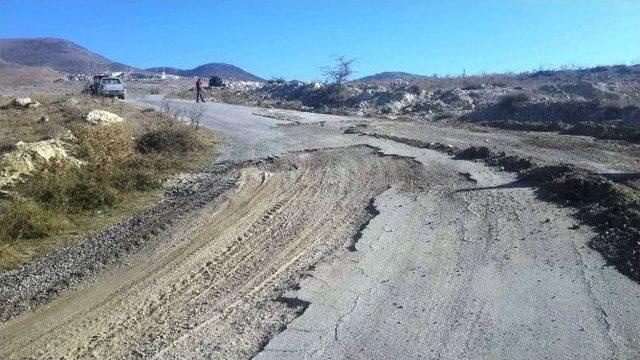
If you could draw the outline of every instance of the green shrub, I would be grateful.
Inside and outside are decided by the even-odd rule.
[[[113,206],[119,201],[118,191],[110,183],[111,179],[89,165],[83,166],[77,166],[64,163],[52,163],[33,174],[28,181],[18,187],[21,193],[36,200],[49,209],[58,209],[73,212],[84,210],[91,210]]]
[[[140,191],[149,190],[160,186],[160,182],[156,179],[156,175],[152,159],[144,158],[140,155],[136,155],[120,166],[116,168],[112,168],[110,172],[107,176],[110,184],[115,188],[123,192]]]
[[[195,151],[202,145],[195,129],[185,125],[179,124],[175,124],[162,127],[148,132],[139,137],[136,141],[136,149],[141,153],[146,154],[154,152],[163,153],[173,152],[178,153],[186,153]]]
[[[32,200],[16,197],[9,200],[0,207],[0,237],[3,241],[42,238],[56,234],[71,227],[71,224],[67,218],[60,214],[42,207]]]
[[[106,183],[96,181],[89,177],[84,181],[74,183],[67,189],[65,193],[68,203],[71,207],[71,210],[93,210],[113,206],[120,200],[120,195],[117,190]]]

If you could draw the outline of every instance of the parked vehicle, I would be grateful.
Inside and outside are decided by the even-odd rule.
[[[93,77],[93,84],[90,85],[90,91],[93,96],[117,97],[121,99],[125,99],[126,90],[126,86],[119,78],[110,76],[102,75],[97,75]]]

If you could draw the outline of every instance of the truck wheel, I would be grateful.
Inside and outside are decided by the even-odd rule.
[[[126,99],[125,98],[125,95],[124,94],[122,95],[118,95],[118,98],[122,100]]]

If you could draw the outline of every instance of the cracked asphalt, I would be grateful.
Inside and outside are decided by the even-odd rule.
[[[450,172],[450,182],[434,180],[427,192],[403,193],[392,188],[376,198],[375,205],[380,212],[369,224],[357,244],[358,251],[317,267],[313,277],[303,280],[300,290],[287,293],[310,303],[305,313],[289,324],[286,330],[274,337],[256,359],[385,359],[389,358],[434,359],[527,359],[542,358],[565,359],[633,359],[639,356],[640,327],[638,323],[640,292],[639,286],[604,264],[599,255],[586,246],[593,234],[588,229],[572,230],[571,211],[537,200],[532,189],[510,185],[516,180],[507,174],[494,172],[479,164],[462,161],[452,165],[447,157],[394,144],[392,151],[402,155],[412,154],[438,177]],[[456,182],[455,174],[469,172],[478,184]]]

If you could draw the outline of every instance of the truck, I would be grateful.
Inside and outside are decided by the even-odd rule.
[[[93,96],[117,97],[121,99],[125,99],[126,89],[125,85],[120,78],[104,75],[97,75],[93,77],[93,82],[90,86],[90,91]]]

